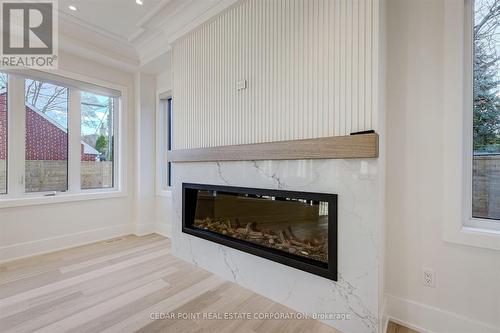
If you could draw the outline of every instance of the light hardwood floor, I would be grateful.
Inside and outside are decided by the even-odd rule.
[[[202,319],[188,320],[183,319],[151,320],[151,313],[219,313],[288,313],[292,310],[176,258],[169,253],[170,241],[156,234],[142,237],[129,236],[10,262],[0,266],[0,332],[131,332],[135,331],[146,332],[322,332],[339,332],[315,320],[206,320]]]
[[[400,325],[392,322],[389,322],[387,329],[387,333],[420,333],[418,332]]]
[[[292,313],[290,309],[174,257],[170,253],[170,240],[158,235],[150,235],[145,237],[128,236],[11,262],[0,265],[0,332],[129,332],[210,332],[227,333],[240,332],[244,333],[291,332],[340,333],[334,329],[314,320],[239,320],[175,319],[151,320],[151,314],[160,313],[209,314],[240,313]],[[391,323],[388,333],[416,333]]]

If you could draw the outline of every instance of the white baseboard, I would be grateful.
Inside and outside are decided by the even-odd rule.
[[[131,224],[121,224],[107,227],[89,230],[71,234],[21,243],[0,247],[0,263],[56,251],[82,245],[104,240],[120,236],[128,235],[133,232]]]
[[[381,304],[381,308],[379,312],[380,323],[379,328],[381,333],[386,333],[388,328],[388,319],[386,310],[387,304],[387,300],[388,296],[384,294],[383,297]]]
[[[485,323],[481,322],[453,313],[434,307],[420,303],[390,295],[386,295],[385,312],[384,316],[389,320],[415,330],[422,333],[500,333],[500,327],[495,327]]]
[[[155,226],[155,233],[156,233],[168,238],[171,238],[171,227],[169,224],[163,223],[156,223]]]

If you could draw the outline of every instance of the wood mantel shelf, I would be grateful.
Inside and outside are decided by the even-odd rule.
[[[364,134],[344,136],[337,136],[309,139],[248,144],[201,148],[177,150],[172,150],[168,152],[168,162],[175,162],[241,161],[256,160],[293,160],[316,159],[342,159],[365,158],[377,158],[379,154],[378,134],[374,133]]]

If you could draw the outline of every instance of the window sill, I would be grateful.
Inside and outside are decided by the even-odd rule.
[[[124,197],[128,194],[123,191],[110,190],[108,191],[98,191],[75,193],[63,193],[52,196],[29,196],[13,198],[0,198],[0,209],[5,208],[42,205],[59,203],[83,201],[104,199]]]
[[[444,236],[445,241],[458,244],[478,247],[488,249],[500,251],[500,230],[490,229],[481,228],[476,226],[472,226],[474,219],[466,222],[468,223],[454,230],[449,229],[445,230]]]

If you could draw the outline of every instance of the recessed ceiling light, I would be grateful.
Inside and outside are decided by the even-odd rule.
[[[136,0],[136,3],[139,5],[143,5],[143,0]]]
[[[76,6],[72,5],[69,5],[68,8],[73,11],[77,11],[78,10]]]

